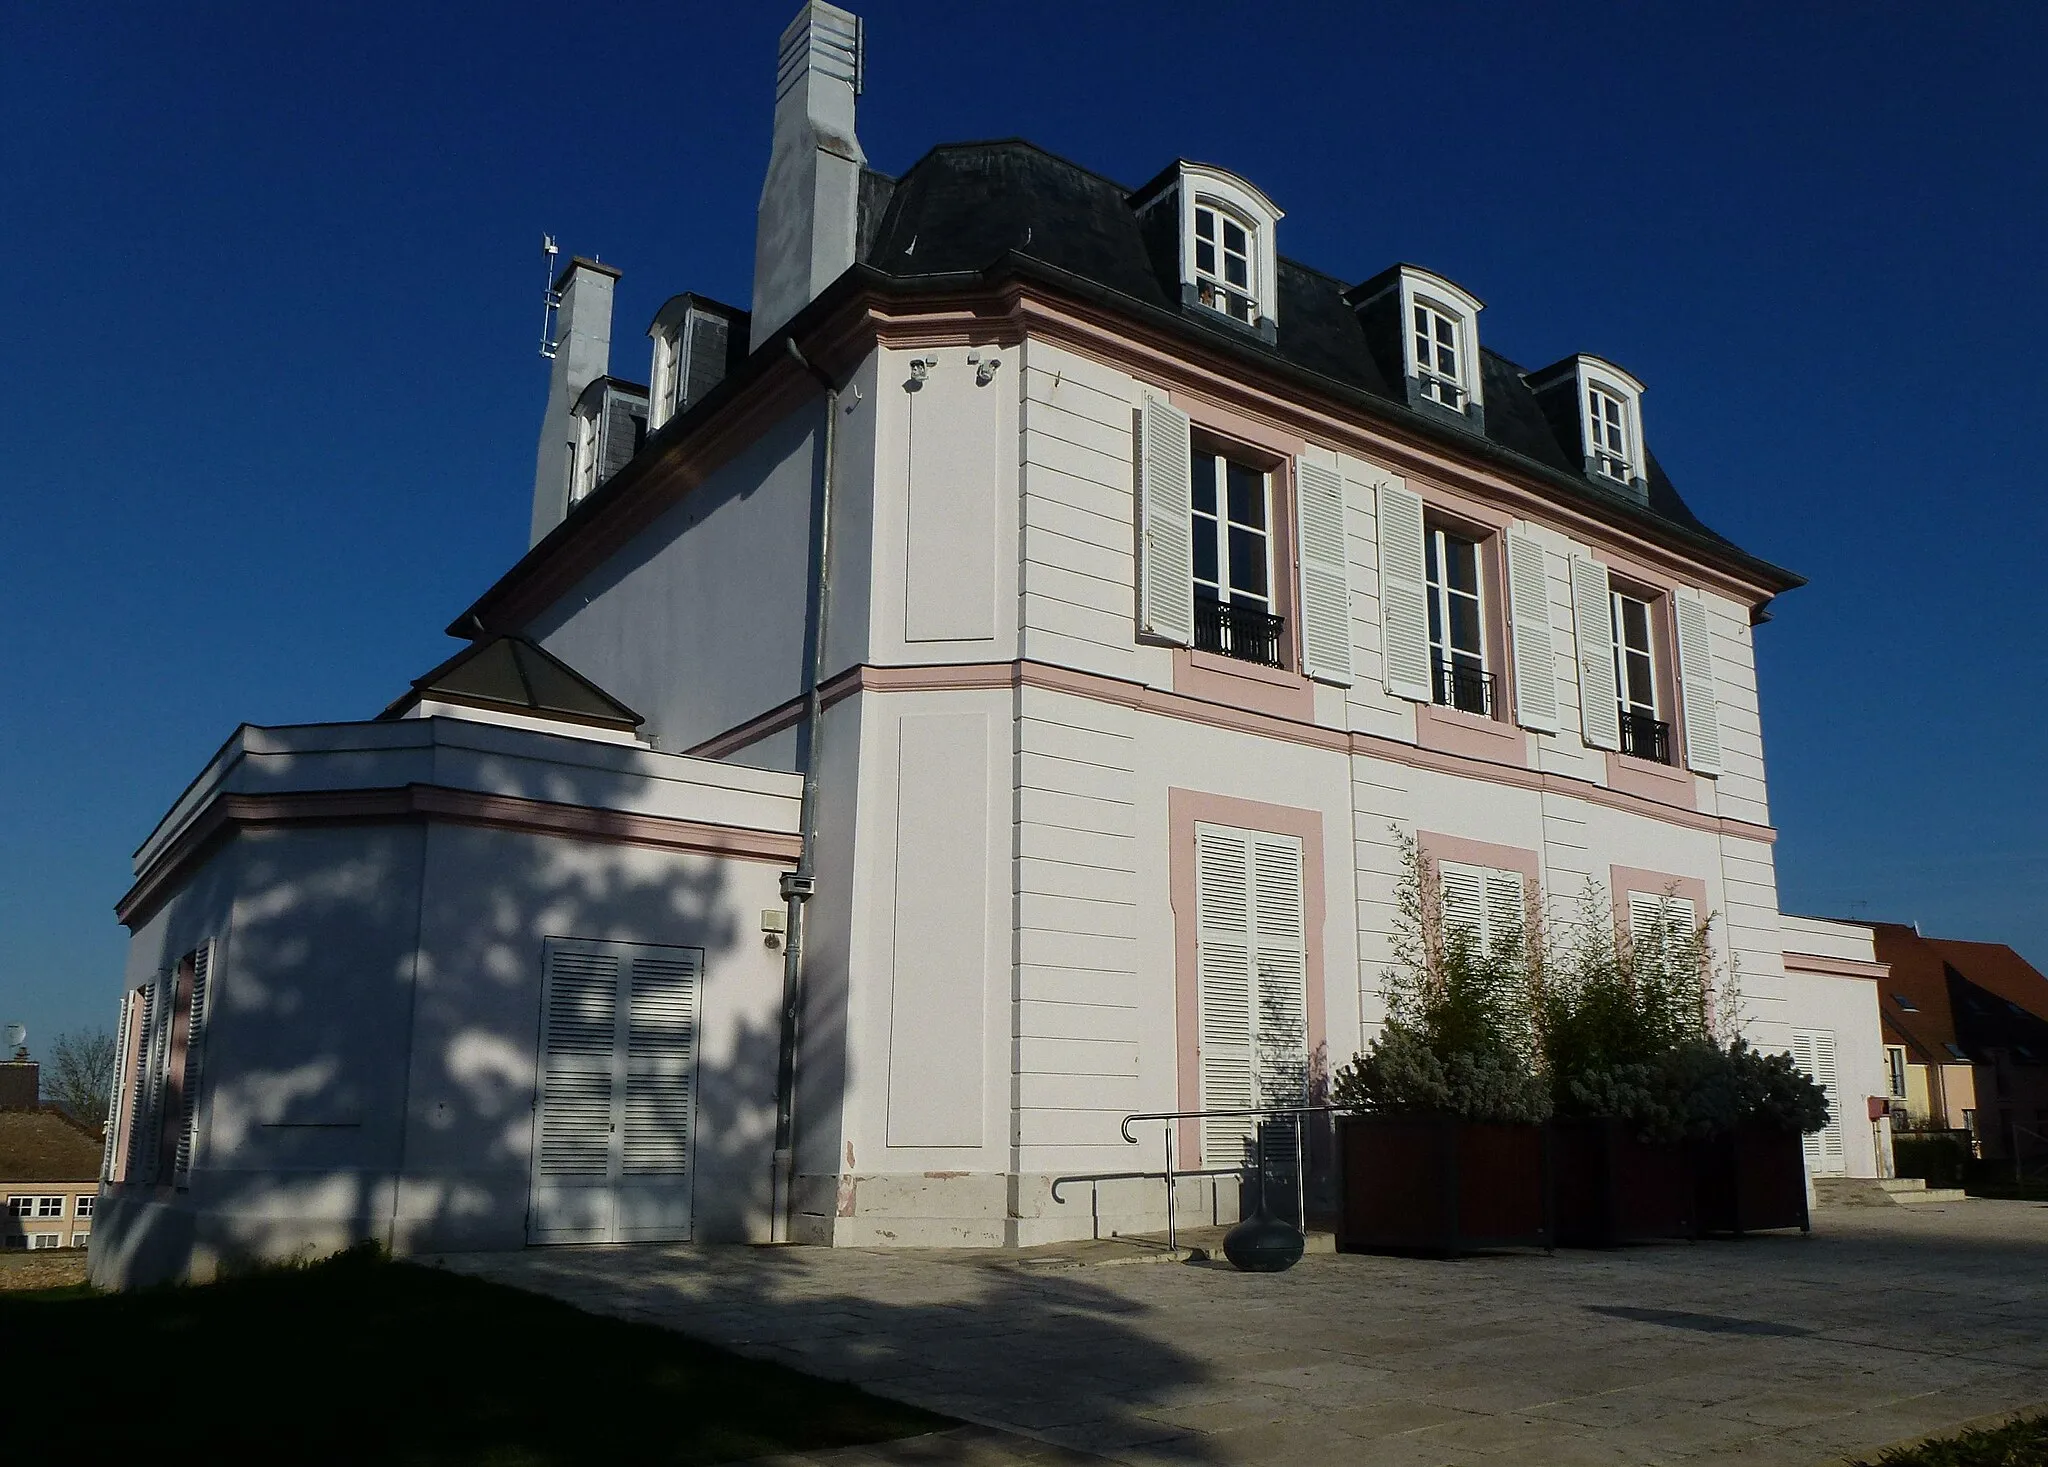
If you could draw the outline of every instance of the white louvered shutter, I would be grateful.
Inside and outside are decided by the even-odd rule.
[[[1575,555],[1572,560],[1572,593],[1583,738],[1592,747],[1618,751],[1621,743],[1610,580],[1606,566]]]
[[[1443,932],[1446,947],[1461,933],[1474,953],[1484,949],[1487,938],[1487,903],[1486,874],[1482,869],[1459,864],[1439,863],[1438,880],[1442,898]]]
[[[614,1174],[615,1121],[613,1116],[622,956],[592,944],[548,944],[544,982],[544,1056],[538,1101],[540,1117],[536,1172],[543,1179],[582,1179],[600,1182]]]
[[[1239,1109],[1254,1105],[1254,993],[1250,843],[1242,832],[1199,824],[1196,829],[1198,951],[1197,955],[1200,1110]],[[1252,1129],[1248,1119],[1205,1118],[1201,1128],[1203,1157],[1205,1165],[1235,1165],[1243,1158]]]
[[[622,1170],[628,1176],[680,1176],[688,1173],[693,1116],[697,1021],[701,963],[694,950],[675,949],[659,953],[637,949],[630,958],[629,1011]]]
[[[1697,912],[1690,898],[1632,891],[1627,894],[1628,922],[1631,947],[1639,960],[1652,961],[1660,966],[1669,961],[1675,949],[1689,939],[1697,927]]]
[[[1421,703],[1432,702],[1423,500],[1404,486],[1390,481],[1381,483],[1376,497],[1385,685],[1390,694]]]
[[[1255,1026],[1258,1104],[1270,1107],[1305,1104],[1308,1084],[1306,957],[1302,846],[1295,838],[1254,833],[1250,838],[1254,870],[1253,930],[1258,987]]]
[[[1300,631],[1304,672],[1311,678],[1338,686],[1351,686],[1354,677],[1345,491],[1341,475],[1333,469],[1297,457],[1294,476],[1301,575]]]
[[[187,1186],[194,1158],[207,1022],[210,1006],[214,945],[210,942],[199,947],[192,955],[193,973],[180,1101],[181,1106],[173,1161],[174,1183],[179,1186]]]
[[[135,1003],[132,994],[124,993],[121,1000],[117,1028],[115,1053],[116,1059],[109,1103],[104,1130],[103,1153],[100,1175],[102,1182],[117,1182],[116,1169],[124,1101],[131,1089],[130,1068],[127,1058],[131,1038]]]
[[[1825,1090],[1828,1109],[1828,1123],[1823,1129],[1804,1138],[1805,1155],[1810,1171],[1819,1174],[1839,1173],[1844,1170],[1844,1147],[1838,1096],[1834,1035],[1827,1031],[1794,1031],[1792,1050],[1795,1067]]]
[[[1485,936],[1487,949],[1509,956],[1519,953],[1523,944],[1526,921],[1523,877],[1519,872],[1490,869],[1484,872]]]
[[[1525,729],[1554,733],[1559,730],[1559,706],[1550,609],[1547,555],[1541,544],[1529,536],[1511,529],[1506,534],[1516,722]]]
[[[1678,635],[1681,700],[1687,767],[1697,773],[1717,775],[1722,772],[1721,741],[1712,637],[1707,610],[1697,594],[1682,591],[1673,598]]]
[[[1140,628],[1145,634],[1183,646],[1191,644],[1194,636],[1190,417],[1167,403],[1147,396],[1140,407],[1137,492],[1140,529],[1139,586]]]
[[[155,1182],[161,1130],[161,1104],[171,1004],[168,1000],[170,973],[158,973],[145,988],[140,1018],[141,1037],[138,1049],[126,1179],[144,1183]]]

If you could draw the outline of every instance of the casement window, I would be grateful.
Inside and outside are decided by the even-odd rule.
[[[105,1172],[109,1180],[146,1183],[168,1180],[181,1187],[186,1186],[196,1144],[204,1050],[212,989],[213,944],[209,942],[186,954],[175,966],[130,992],[124,1005],[117,1054],[122,1056],[111,1111],[116,1120],[109,1134]]]
[[[1834,1031],[1812,1030],[1794,1030],[1792,1038],[1792,1054],[1795,1067],[1825,1090],[1829,1118],[1823,1130],[1803,1138],[1809,1170],[1816,1174],[1840,1174],[1845,1171],[1844,1130],[1837,1081],[1836,1045]]]
[[[1271,474],[1225,456],[1196,449],[1191,454],[1191,533],[1195,634],[1194,645],[1199,649],[1272,666],[1281,666],[1282,619],[1274,614]]]
[[[1256,226],[1213,200],[1198,197],[1194,210],[1194,273],[1199,303],[1246,324],[1256,324],[1261,313],[1254,244]]]
[[[1511,955],[1522,950],[1526,924],[1526,894],[1523,874],[1517,871],[1441,861],[1435,865],[1442,903],[1443,933],[1446,944],[1463,941],[1472,952]]]
[[[1467,365],[1461,339],[1460,320],[1433,302],[1417,300],[1411,309],[1412,349],[1421,395],[1448,407],[1461,410],[1468,392],[1465,385]]]
[[[75,1203],[75,1217],[79,1219],[90,1219],[94,1214],[96,1199],[95,1194],[82,1194],[77,1197]]]
[[[1636,460],[1630,437],[1627,401],[1601,383],[1587,386],[1587,418],[1591,456],[1597,470],[1616,480],[1627,482],[1636,476]]]
[[[578,410],[573,416],[571,434],[568,445],[568,503],[574,506],[597,488],[599,460],[599,431],[596,415]]]
[[[1617,590],[1610,594],[1620,753],[1664,764],[1671,763],[1670,725],[1660,719],[1654,609],[1647,600]]]
[[[1441,528],[1425,530],[1425,560],[1433,702],[1465,712],[1492,717],[1494,702],[1494,679],[1487,666],[1485,627],[1486,608],[1481,575],[1481,547],[1477,542]]]
[[[36,1199],[36,1207],[34,1215],[39,1218],[60,1218],[64,1216],[66,1198],[62,1195],[44,1195]]]
[[[1295,837],[1201,823],[1195,826],[1196,860],[1199,1110],[1238,1109],[1305,1104],[1308,1080],[1304,858],[1302,842]],[[1251,1117],[1209,1117],[1201,1123],[1203,1154],[1208,1165],[1235,1165],[1244,1155],[1256,1123]]]
[[[1285,592],[1296,589],[1301,626],[1299,672],[1341,687],[1352,682],[1352,633],[1345,483],[1335,468],[1302,456],[1292,462],[1294,551],[1301,571],[1298,586],[1289,589],[1277,579],[1289,569],[1284,552],[1286,461],[1260,460],[1252,451],[1224,451],[1196,433],[1187,413],[1150,396],[1141,405],[1138,428],[1139,610],[1142,636],[1275,668],[1290,665]]]

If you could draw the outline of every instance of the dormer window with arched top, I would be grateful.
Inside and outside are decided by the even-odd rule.
[[[1275,230],[1282,213],[1257,188],[1224,170],[1182,162],[1135,196],[1132,203],[1156,239],[1163,269],[1171,270],[1177,260],[1182,303],[1211,312],[1272,339],[1278,318]]]
[[[1477,323],[1484,302],[1443,277],[1410,265],[1395,265],[1346,294],[1367,334],[1368,344],[1391,377],[1397,368],[1408,404],[1428,412],[1456,414],[1468,428],[1483,431],[1483,385]]]
[[[1632,375],[1609,362],[1585,354],[1563,360],[1526,378],[1568,452],[1575,432],[1582,470],[1594,481],[1626,489],[1639,497],[1647,495],[1647,460],[1640,401],[1645,387]]]

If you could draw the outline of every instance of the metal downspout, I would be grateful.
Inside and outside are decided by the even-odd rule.
[[[826,390],[821,482],[812,529],[815,578],[807,614],[810,658],[805,677],[803,722],[797,754],[803,777],[800,810],[800,851],[796,871],[783,875],[781,885],[786,904],[786,930],[771,1211],[771,1241],[791,1242],[794,1214],[794,1129],[796,1079],[802,999],[801,976],[806,901],[815,889],[814,865],[817,810],[817,772],[822,710],[820,692],[825,656],[826,616],[838,387],[805,357],[792,335],[785,342],[790,356]]]

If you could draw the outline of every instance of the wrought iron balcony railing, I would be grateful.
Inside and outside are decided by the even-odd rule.
[[[1621,752],[1626,755],[1665,764],[1671,764],[1670,725],[1647,715],[1624,711],[1620,720]]]
[[[1440,705],[1487,717],[1494,716],[1494,675],[1475,669],[1439,666],[1436,670],[1435,702]]]
[[[1232,605],[1198,596],[1195,602],[1195,645],[1197,649],[1276,668],[1281,665],[1280,648],[1285,619],[1247,606]]]

